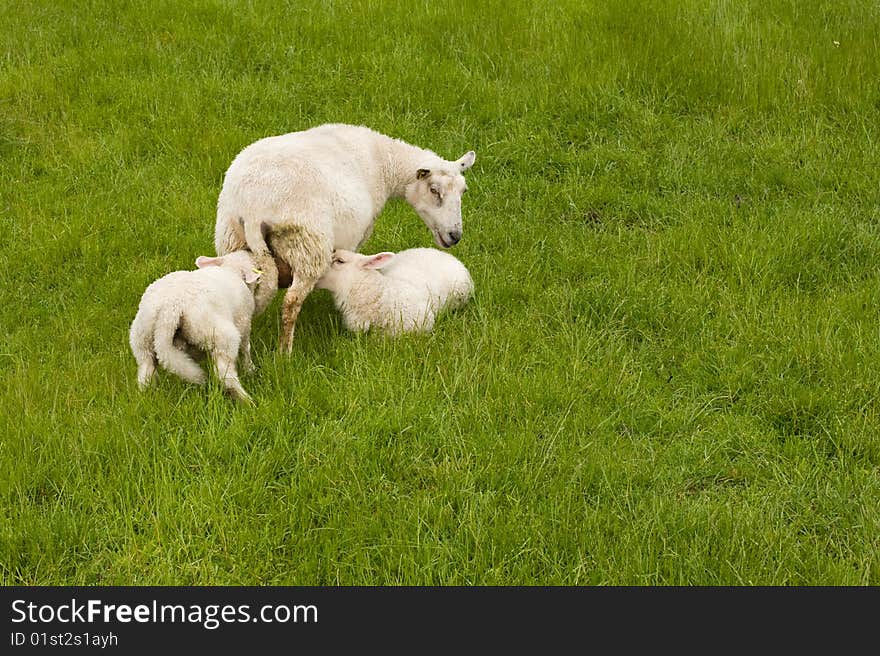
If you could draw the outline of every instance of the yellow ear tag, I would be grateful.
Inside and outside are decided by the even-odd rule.
[[[257,274],[259,275],[263,275],[264,272],[261,269],[253,268],[252,271]]]

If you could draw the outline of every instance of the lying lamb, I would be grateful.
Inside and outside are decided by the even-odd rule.
[[[251,254],[242,250],[220,257],[199,257],[196,261],[197,270],[172,272],[151,284],[144,293],[130,330],[130,345],[138,366],[138,383],[142,389],[150,385],[157,363],[190,383],[203,384],[206,380],[205,372],[190,356],[190,347],[211,354],[215,369],[225,388],[235,398],[242,401],[252,400],[239,381],[236,366],[237,357],[241,353],[246,371],[252,370],[249,339],[252,319],[255,309],[254,290],[262,272],[256,269]]]
[[[450,254],[431,248],[413,248],[396,253],[385,252],[369,256],[345,250],[334,250],[331,266],[315,286],[332,291],[337,308],[342,312],[344,325],[351,331],[366,331],[373,328],[395,335],[403,332],[428,331],[432,330],[437,314],[445,308],[453,309],[465,304],[473,292],[473,284],[470,274],[461,262]]]

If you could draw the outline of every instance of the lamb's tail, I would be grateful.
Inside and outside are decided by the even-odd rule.
[[[159,362],[164,368],[180,377],[185,381],[196,384],[203,384],[206,380],[206,375],[203,369],[182,349],[175,346],[174,341],[175,334],[180,324],[182,310],[178,308],[165,308],[158,313],[153,333],[154,349]]]

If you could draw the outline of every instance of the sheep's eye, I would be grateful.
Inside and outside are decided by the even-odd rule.
[[[439,198],[440,197],[440,193],[438,188],[432,186],[430,189],[431,193],[438,197]]]
[[[332,263],[332,264],[336,265],[340,264],[344,264],[344,260],[341,260],[343,259],[336,257],[338,258],[333,258]]]

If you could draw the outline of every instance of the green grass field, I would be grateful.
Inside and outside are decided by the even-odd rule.
[[[7,584],[880,584],[880,172],[880,6],[875,2],[682,0],[542,3],[389,1],[289,3],[205,2],[12,2],[0,14],[0,582]],[[202,390],[162,374],[156,388],[140,394],[126,335],[141,295],[149,282],[212,252],[215,205],[226,167],[243,147],[262,137],[326,122],[361,123],[454,159],[472,147],[478,154],[464,202],[464,241],[452,251],[471,269],[478,291],[470,306],[442,318],[431,335],[396,339],[346,334],[326,292],[315,292],[302,310],[292,357],[277,354],[280,296],[254,326],[256,373],[243,379],[257,406],[236,407],[214,383]],[[382,214],[366,252],[432,245],[430,234],[409,206],[395,201]]]

